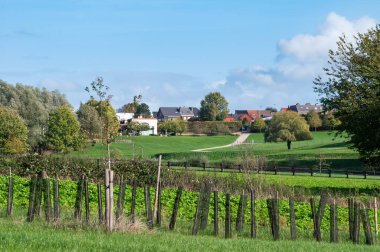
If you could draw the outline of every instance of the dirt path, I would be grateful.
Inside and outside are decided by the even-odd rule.
[[[227,145],[212,147],[200,149],[191,150],[194,152],[206,152],[210,150],[222,148],[230,147],[238,145],[243,144],[245,140],[249,137],[250,134],[248,133],[243,133],[232,143]]]

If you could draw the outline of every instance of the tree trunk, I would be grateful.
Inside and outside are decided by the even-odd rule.
[[[289,151],[291,148],[291,141],[289,140],[287,140],[287,147]]]

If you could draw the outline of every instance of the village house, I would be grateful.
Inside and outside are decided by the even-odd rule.
[[[174,119],[181,119],[186,121],[190,119],[191,118],[198,118],[199,116],[199,109],[194,107],[160,107],[158,112],[157,113],[157,120],[160,121],[164,121]]]

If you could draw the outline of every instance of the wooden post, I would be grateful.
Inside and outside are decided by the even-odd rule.
[[[348,200],[348,212],[349,230],[349,239],[353,241],[354,241],[354,201],[352,197],[349,197]]]
[[[353,229],[353,243],[357,244],[359,243],[360,231],[360,206],[359,202],[354,202],[354,215],[353,224],[354,222]]]
[[[338,227],[337,223],[338,213],[336,204],[335,199],[334,199],[332,203],[330,205],[330,242],[333,243],[338,243]]]
[[[228,192],[226,195],[226,203],[225,207],[226,211],[225,222],[225,239],[230,238],[232,237],[231,230],[231,210],[230,199],[230,195]]]
[[[34,218],[34,214],[35,200],[36,194],[37,180],[37,176],[35,175],[31,178],[30,182],[29,197],[29,203],[27,220],[28,222],[32,222]]]
[[[132,188],[131,205],[131,223],[135,223],[135,208],[136,204],[137,188],[137,183],[136,179],[133,179]]]
[[[105,174],[105,188],[106,192],[105,199],[106,197],[105,204],[105,217],[106,221],[105,221],[108,232],[113,230],[113,171],[110,169],[106,169]],[[110,162],[109,160],[109,164],[110,166]]]
[[[252,188],[251,191],[250,195],[251,207],[251,238],[256,238],[256,229],[255,212],[255,192]]]
[[[363,203],[362,208],[360,211],[361,213],[361,217],[364,231],[366,239],[366,244],[369,245],[373,245],[374,243],[374,241],[370,224],[369,215],[368,217],[368,212]]]
[[[100,226],[103,222],[103,208],[102,203],[103,201],[102,196],[102,192],[101,183],[98,183],[97,186],[98,205],[98,218],[99,224]]]
[[[36,186],[35,196],[34,205],[34,209],[33,214],[36,216],[40,216],[41,201],[42,193],[42,174],[41,171],[37,177]]]
[[[322,192],[321,197],[319,203],[318,209],[316,217],[316,229],[314,233],[314,236],[318,242],[322,240],[321,233],[321,226],[322,220],[324,213],[325,207],[327,200],[327,194],[326,192]]]
[[[198,200],[196,209],[194,219],[192,231],[192,235],[196,235],[198,232],[201,210],[203,206],[202,205],[203,193],[204,195],[203,187],[198,194]]]
[[[315,233],[316,227],[316,214],[315,199],[316,198],[312,197],[310,198],[311,214],[313,222],[314,231]]]
[[[271,199],[272,207],[271,206],[272,214],[272,224],[273,236],[274,240],[278,240],[279,238],[279,205],[278,207],[279,202],[277,196],[275,199]]]
[[[153,229],[153,219],[152,210],[150,194],[150,190],[149,186],[146,185],[144,188],[144,194],[145,204],[146,216],[148,229]]]
[[[202,194],[202,200],[200,216],[200,226],[201,230],[205,230],[207,226],[209,210],[210,202],[211,190],[211,186],[209,183],[205,183],[204,188],[204,190]]]
[[[374,197],[374,215],[375,233],[377,236],[378,232],[378,210],[377,203],[377,199],[378,198]]]
[[[82,176],[79,180],[77,184],[77,192],[75,206],[74,216],[77,221],[81,221],[82,217],[82,209],[83,193],[84,181],[84,177]]]
[[[60,210],[59,193],[59,180],[57,179],[53,181],[53,200],[54,216],[54,220],[57,221],[60,219]]]
[[[85,204],[86,221],[87,224],[89,224],[90,220],[90,213],[89,196],[88,180],[89,179],[85,178],[84,183],[84,188]]]
[[[48,221],[49,222],[51,218],[51,205],[50,188],[50,180],[49,178],[45,178],[43,179],[44,189],[44,201],[45,217],[46,221]]]
[[[153,211],[153,216],[155,216],[157,215],[158,201],[159,186],[160,182],[161,170],[161,161],[162,155],[159,155],[158,166],[157,180],[156,184],[155,197]]]
[[[244,194],[244,189],[240,198],[238,208],[238,210],[236,220],[236,230],[239,234],[240,233],[243,231],[244,217],[245,210],[246,204],[246,198]]]
[[[218,199],[218,191],[214,191],[214,230],[213,232],[215,236],[218,236],[219,232],[219,216]]]
[[[296,240],[297,238],[297,233],[295,217],[294,201],[293,198],[289,198],[289,206],[290,224],[290,228],[291,240]]]
[[[10,175],[8,179],[8,193],[7,206],[7,210],[6,214],[7,216],[11,216],[12,215],[13,199],[13,185],[14,183],[13,178],[10,173]]]
[[[162,222],[162,201],[161,197],[162,193],[162,185],[161,180],[159,184],[158,194],[158,198],[157,202],[158,206],[157,207],[156,224],[159,226],[161,226]]]
[[[173,230],[175,226],[176,220],[177,215],[181,198],[183,188],[181,186],[177,189],[175,201],[174,203],[171,217],[169,227],[170,230]]]

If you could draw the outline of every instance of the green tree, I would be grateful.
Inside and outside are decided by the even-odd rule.
[[[308,140],[313,138],[309,130],[309,127],[304,118],[299,115],[296,112],[288,111],[281,113],[276,113],[271,120],[268,125],[265,132],[265,142],[271,142],[286,141],[289,150],[291,149],[291,145],[292,141]]]
[[[175,120],[171,120],[165,121],[163,122],[158,125],[158,130],[166,135],[173,133],[174,135],[179,134],[181,134],[187,130],[187,125],[185,121],[178,119],[173,119]]]
[[[4,107],[0,107],[0,154],[18,154],[25,153],[28,147],[27,142],[27,135],[28,133],[27,128],[22,118],[18,115],[17,111],[10,108]]]
[[[204,121],[222,121],[227,117],[228,113],[228,103],[224,96],[220,95],[222,94],[218,92],[212,92],[205,96],[205,97],[201,102],[200,114],[200,118]]]
[[[83,104],[81,103],[79,108],[77,112],[78,119],[80,123],[81,127],[81,130],[86,134],[89,139],[93,140],[98,136],[102,126],[100,118],[98,112],[95,107],[87,104]]]
[[[259,131],[261,134],[262,130],[266,127],[266,124],[264,120],[260,118],[257,118],[252,125],[252,129],[255,131]]]
[[[135,112],[134,117],[136,118],[140,116],[145,117],[143,118],[147,118],[151,117],[151,113],[149,107],[146,103],[140,103],[142,104],[138,104],[138,105]]]
[[[142,123],[131,121],[130,121],[127,126],[127,130],[129,133],[132,132],[137,132],[137,135],[140,135],[141,133],[141,131],[145,131],[150,130],[150,125],[147,123]]]
[[[353,39],[349,39],[344,36],[340,37],[335,51],[329,50],[329,56],[328,67],[324,68],[326,77],[317,77],[314,82],[315,86],[315,91],[321,96],[321,101],[328,111],[336,110],[334,115],[340,120],[341,124],[339,127],[340,132],[344,132],[348,133],[350,137],[350,141],[359,152],[362,158],[372,164],[380,165],[380,74],[380,26],[378,25],[364,33],[358,33]]]
[[[129,103],[126,104],[122,106],[121,111],[125,113],[135,113],[138,106],[139,105],[142,98],[142,95],[135,95],[133,99],[133,102]]]
[[[322,126],[322,121],[319,115],[316,111],[312,110],[310,110],[306,115],[306,120],[310,127],[314,128],[314,131],[316,131],[316,128]]]
[[[69,107],[63,106],[50,113],[48,121],[48,127],[46,135],[48,144],[54,150],[58,152],[68,153],[71,150],[77,150],[83,146],[84,142],[83,137],[81,134],[79,121],[77,120],[76,116]]]

